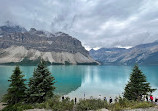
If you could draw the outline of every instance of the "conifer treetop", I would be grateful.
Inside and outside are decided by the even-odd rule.
[[[124,93],[124,97],[130,100],[141,100],[143,95],[149,95],[157,89],[152,89],[150,85],[151,84],[147,82],[146,77],[143,73],[139,68],[138,65],[135,65],[133,69],[131,75],[130,73],[130,78],[127,85],[126,85]]]

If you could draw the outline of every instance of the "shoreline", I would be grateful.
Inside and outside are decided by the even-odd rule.
[[[132,109],[130,108],[126,108],[119,111],[158,111],[158,105],[155,106],[146,108],[136,108]],[[40,108],[33,108],[35,109],[31,109],[23,110],[24,111],[54,111],[52,109]],[[111,111],[111,110],[104,108],[100,108],[102,109],[98,109],[97,111],[107,111]],[[6,106],[2,105],[5,104],[0,102],[0,111]],[[86,110],[89,111],[96,111],[96,110]],[[72,111],[76,111],[74,108]],[[73,106],[76,107],[76,105]],[[66,109],[65,111],[67,111]],[[115,111],[115,110],[114,109],[114,111]]]
[[[6,106],[2,105],[5,103],[0,102],[0,111]]]

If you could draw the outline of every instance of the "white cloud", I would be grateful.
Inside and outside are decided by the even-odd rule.
[[[157,33],[158,23],[158,9],[157,4],[158,6],[158,1],[156,0],[105,0],[107,1],[99,0],[65,0],[67,1],[61,0],[0,0],[0,24],[2,24],[8,20],[12,22],[23,26],[28,29],[32,27],[39,29],[46,30],[54,32],[58,31],[62,31],[67,33],[73,36],[82,41],[82,43],[90,48],[103,47],[115,47],[119,45],[123,47],[126,46],[134,46],[143,43],[152,42],[157,39],[158,31]]]

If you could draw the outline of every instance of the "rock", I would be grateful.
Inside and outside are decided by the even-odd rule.
[[[8,26],[2,26],[0,28],[4,33],[1,34],[0,41],[0,64],[19,63],[29,63],[37,61],[41,58],[42,58],[47,61],[51,64],[99,64],[89,56],[89,52],[83,47],[80,41],[75,38],[72,37],[67,34],[60,32],[54,34],[47,32],[36,30],[35,28],[31,28],[30,31],[25,31],[21,30],[24,28],[19,29],[19,28],[15,28],[16,26],[12,27]]]
[[[90,56],[94,58],[97,61],[101,62],[103,64],[109,64],[126,65],[132,65],[137,63],[138,64],[145,64],[149,65],[158,64],[158,56],[157,58],[158,52],[158,41],[154,41],[156,42],[146,44],[142,44],[129,49],[119,48],[102,48],[98,50],[90,50]]]
[[[21,63],[26,64],[25,62],[31,61],[35,61],[39,62],[37,60],[42,58],[43,59],[51,64],[89,64],[96,63],[90,56],[86,56],[79,52],[72,54],[74,53],[66,52],[57,52],[53,51],[49,52],[44,52],[34,49],[27,49],[23,46],[13,46],[5,49],[1,49],[0,58],[0,64],[13,63]]]

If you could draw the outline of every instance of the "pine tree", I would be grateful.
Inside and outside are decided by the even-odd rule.
[[[8,81],[11,82],[7,91],[8,91],[7,94],[5,94],[2,101],[7,103],[9,105],[13,105],[20,102],[23,102],[26,96],[26,92],[25,94],[26,89],[26,85],[23,83],[27,80],[23,79],[24,75],[22,75],[22,71],[21,73],[19,66],[16,66],[14,71],[13,72],[13,73]]]
[[[132,72],[130,76],[130,80],[129,81],[125,88],[124,97],[129,100],[135,100],[133,101],[140,100],[141,100],[143,94],[144,95],[148,95],[152,93],[152,92],[156,90],[157,89],[152,89],[150,85],[151,84],[146,81],[146,77],[141,71],[138,66],[139,65],[135,65]]]
[[[53,81],[55,80],[53,76],[51,74],[46,66],[45,62],[43,60],[38,64],[37,69],[35,69],[33,73],[33,77],[31,78],[30,79],[28,86],[29,84],[29,95],[28,102],[32,103],[36,103],[36,102],[40,103],[45,101],[47,98],[51,98],[53,96],[53,92],[55,88],[54,85],[55,82]]]

